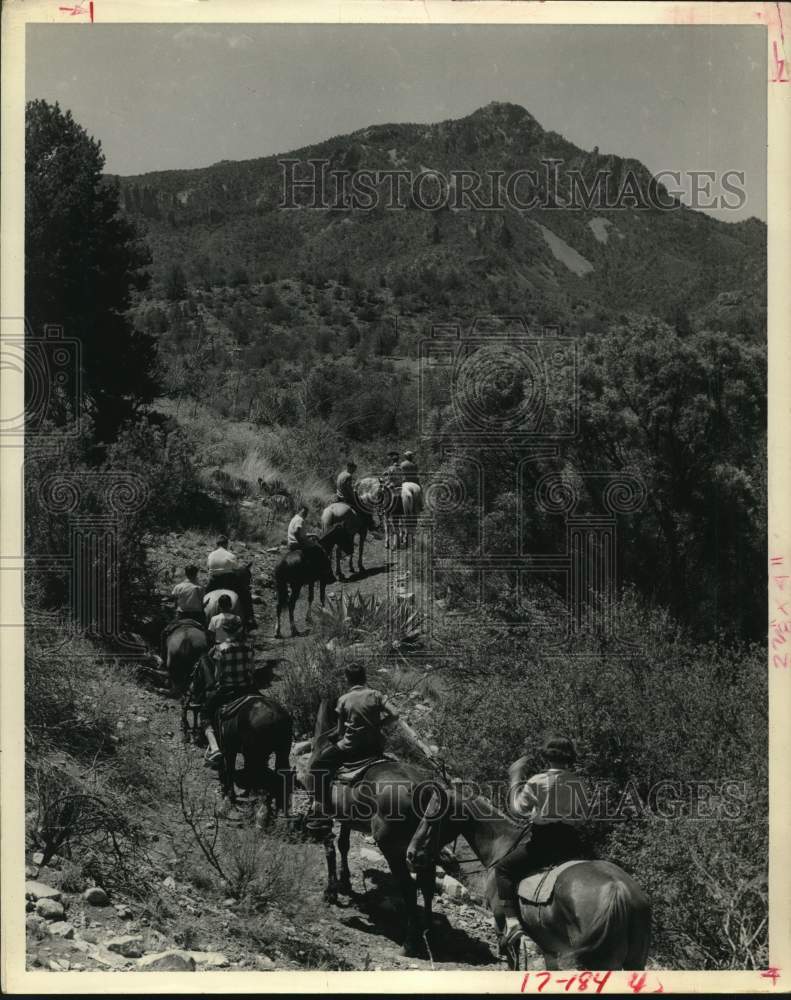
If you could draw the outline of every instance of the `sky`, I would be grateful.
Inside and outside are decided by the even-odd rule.
[[[125,175],[278,154],[374,124],[401,122],[427,123],[462,117],[493,100],[523,105],[545,129],[556,131],[579,147],[638,159],[652,171],[743,171],[746,200],[742,209],[714,209],[709,213],[730,222],[753,216],[766,220],[766,36],[761,28],[706,26],[238,25],[27,25],[27,99],[42,98],[70,109],[76,120],[103,143],[107,172]]]

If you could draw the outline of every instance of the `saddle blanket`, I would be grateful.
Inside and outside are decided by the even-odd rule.
[[[556,881],[560,874],[568,868],[581,863],[584,859],[568,860],[560,865],[538,870],[520,881],[518,887],[518,896],[522,902],[533,904],[542,904],[548,902],[551,898]]]
[[[362,779],[369,768],[379,763],[392,762],[398,759],[388,754],[377,754],[370,757],[355,761],[345,762],[339,767],[335,775],[335,781],[339,783],[350,785],[354,785]]]

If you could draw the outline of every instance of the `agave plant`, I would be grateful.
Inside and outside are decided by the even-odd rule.
[[[389,637],[402,642],[416,637],[419,631],[419,614],[405,602],[388,603],[377,599],[373,594],[367,597],[358,590],[353,593],[346,593],[330,596],[325,606],[319,611],[318,626],[323,636],[328,639],[334,638],[342,644]]]

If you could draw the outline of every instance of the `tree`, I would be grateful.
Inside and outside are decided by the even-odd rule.
[[[113,440],[123,422],[154,398],[157,389],[156,366],[156,341],[153,335],[135,329],[127,315],[133,291],[143,291],[150,279],[145,267],[152,260],[134,225],[120,214],[118,187],[103,179],[104,157],[99,143],[58,106],[39,99],[27,104],[25,181],[26,267],[25,307],[32,337],[40,337],[47,323],[64,327],[65,336],[78,338],[81,346],[82,387],[79,403],[91,416],[98,441]]]

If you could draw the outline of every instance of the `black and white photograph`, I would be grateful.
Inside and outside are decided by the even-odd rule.
[[[4,990],[122,992],[311,991],[654,993],[713,986],[767,993],[788,990],[788,779],[791,535],[787,528],[789,363],[784,259],[771,192],[788,184],[788,156],[777,168],[770,102],[786,101],[783,4],[678,5],[672,20],[630,3],[574,24],[551,2],[532,20],[508,3],[511,24],[485,19],[484,3],[395,4],[369,3],[331,23],[253,3],[229,17],[192,2],[125,17],[105,0],[10,5],[2,35],[20,58],[4,98],[2,376],[19,391],[0,419],[4,522],[2,538]]]

